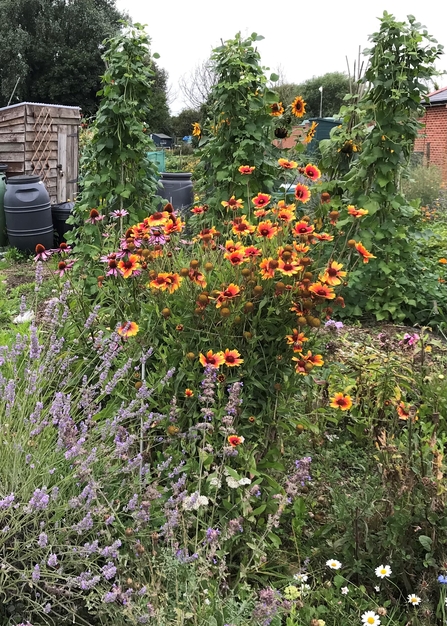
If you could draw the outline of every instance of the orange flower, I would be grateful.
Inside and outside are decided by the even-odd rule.
[[[205,210],[203,206],[196,206],[191,209],[191,212],[195,214],[202,214],[206,211]]]
[[[307,203],[310,199],[311,195],[309,188],[309,187],[303,184],[300,183],[296,185],[295,192],[295,198],[301,202],[303,203]]]
[[[179,288],[181,283],[183,279],[178,274],[163,272],[157,275],[149,284],[150,287],[164,291],[167,291],[171,294],[175,292]]]
[[[447,264],[447,258],[442,258],[437,261],[441,264]]]
[[[313,355],[309,350],[306,359],[308,359],[306,360],[314,365],[314,366],[321,367],[324,365],[324,361],[322,357],[322,355],[318,354]]]
[[[157,212],[150,216],[144,219],[144,223],[148,226],[154,226],[152,227],[164,225],[169,218],[169,214],[166,210],[161,212]]]
[[[295,215],[293,211],[285,208],[284,208],[282,209],[281,209],[276,213],[277,219],[283,221],[281,222],[289,223],[295,219]]]
[[[262,260],[259,267],[261,276],[263,280],[269,279],[274,277],[275,271],[278,266],[278,262],[271,257]]]
[[[118,268],[125,279],[130,277],[134,273],[140,269],[139,261],[139,257],[134,254],[129,254],[127,260],[121,260],[118,264]]]
[[[241,264],[246,260],[245,257],[245,251],[244,247],[239,249],[234,251],[235,252],[228,253],[228,252],[224,254],[224,258],[230,261],[230,263],[234,266],[240,265]]]
[[[295,372],[301,375],[306,375],[308,374],[308,370],[310,371],[312,366],[308,366],[308,363],[306,359],[301,356],[299,357],[292,357],[292,361],[296,362],[295,368]],[[308,369],[307,371],[306,367],[307,365]]]
[[[190,270],[188,275],[191,282],[193,282],[198,285],[203,289],[206,287],[207,283],[204,274],[197,270],[191,269]]]
[[[253,259],[257,257],[262,255],[262,251],[254,246],[250,246],[245,248],[245,258],[248,259]]]
[[[252,233],[256,230],[256,227],[250,224],[244,216],[243,216],[236,221],[231,222],[233,226],[232,231],[235,235],[244,236],[248,235]]]
[[[409,407],[405,403],[401,401],[397,406],[396,408],[399,418],[399,419],[406,420],[408,419],[410,414],[409,411]]]
[[[193,122],[195,123],[192,123],[193,130],[192,131],[193,136],[199,137],[200,138],[202,133],[200,124],[197,122]]]
[[[340,392],[334,395],[331,399],[330,406],[333,408],[337,408],[343,411],[349,410],[352,406],[352,399],[349,395],[345,395]]]
[[[185,224],[182,221],[180,217],[177,218],[173,220],[171,219],[165,224],[164,229],[164,233],[165,235],[169,235],[174,233],[178,233],[182,232],[182,230]]]
[[[284,107],[282,106],[282,102],[278,102],[270,105],[271,111],[271,116],[281,116],[284,112]]]
[[[241,198],[236,200],[234,195],[228,200],[230,201],[222,201],[221,204],[222,206],[235,210],[242,208],[243,208],[244,204]]]
[[[238,242],[234,243],[233,240],[227,240],[225,246],[226,252],[230,253],[235,251],[240,250],[244,251],[245,249],[242,243],[243,242]]]
[[[336,295],[332,287],[325,285],[320,282],[317,282],[309,286],[309,291],[313,293],[317,296],[321,298],[328,299],[335,299]]]
[[[305,176],[314,181],[318,180],[321,176],[321,173],[319,169],[315,166],[311,164],[307,164],[304,170],[304,172]]]
[[[317,240],[324,241],[333,241],[334,237],[331,235],[327,233],[313,233],[313,235]]]
[[[309,250],[310,249],[309,246],[303,243],[298,243],[294,242],[293,244],[295,251],[299,254],[306,254]]]
[[[205,367],[210,367],[214,369],[217,369],[226,362],[222,352],[214,353],[210,350],[204,355],[200,352],[199,359],[201,364]]]
[[[309,144],[313,139],[315,135],[317,126],[318,126],[318,123],[314,122],[313,121],[310,127],[307,132],[304,142],[305,144]]]
[[[255,169],[255,166],[243,165],[239,167],[238,170],[242,175],[248,175],[252,174]]]
[[[216,308],[220,308],[228,300],[234,298],[240,295],[240,287],[236,285],[232,282],[226,289],[220,292],[216,299]]]
[[[270,213],[270,210],[259,209],[259,210],[254,211],[254,213],[255,217],[259,218],[263,218],[264,217]]]
[[[256,207],[261,208],[266,207],[269,203],[271,199],[270,195],[259,192],[257,196],[252,199],[252,202]]]
[[[291,260],[285,261],[281,258],[278,263],[278,271],[287,276],[292,276],[298,273],[302,268],[296,261]]]
[[[295,223],[292,232],[295,236],[303,236],[305,237],[310,234],[314,232],[315,229],[314,226],[308,224],[308,222],[302,221]]]
[[[230,367],[239,366],[243,363],[243,359],[240,358],[240,354],[236,349],[232,350],[226,349],[223,354],[224,360],[225,360],[225,364]]]
[[[258,237],[263,237],[269,239],[271,239],[278,233],[279,229],[276,225],[272,224],[271,220],[267,220],[259,223],[256,230]]]
[[[295,169],[298,165],[298,163],[294,161],[290,161],[286,159],[282,158],[281,157],[278,161],[278,165],[284,169],[290,170],[291,169]]]
[[[321,282],[322,282],[332,286],[338,285],[342,282],[341,278],[344,278],[347,274],[347,272],[341,271],[343,265],[333,260],[326,269],[324,273],[318,277]]]
[[[296,204],[292,203],[293,204],[287,204],[284,200],[280,200],[277,204],[277,210],[273,212],[276,212],[283,209],[287,209],[294,212],[296,208]]]
[[[231,447],[236,447],[240,445],[245,441],[244,437],[235,435],[234,434],[229,436],[228,436],[227,440]]]
[[[214,226],[210,228],[205,228],[200,231],[197,236],[201,239],[213,239],[214,237],[218,232],[215,228]]]
[[[358,209],[354,206],[352,205],[348,205],[347,210],[348,210],[348,214],[354,217],[358,218],[368,214],[368,210],[362,209],[363,208]]]
[[[298,342],[304,342],[309,340],[305,337],[304,333],[300,332],[296,329],[293,329],[291,335],[286,335],[287,343],[289,346]]]
[[[368,251],[366,249],[362,244],[363,243],[359,242],[355,244],[355,248],[358,252],[363,258],[363,263],[368,263],[370,259],[375,258],[377,258]]]
[[[301,96],[297,96],[293,102],[292,101],[291,110],[292,114],[296,116],[297,117],[303,117],[303,116],[305,112],[305,108],[306,104],[304,100]]]
[[[134,336],[138,333],[139,329],[139,326],[134,322],[125,322],[118,327],[117,332],[119,335],[125,338],[129,337]]]
[[[185,390],[185,397],[190,398],[194,396],[194,391],[188,388],[186,389]]]

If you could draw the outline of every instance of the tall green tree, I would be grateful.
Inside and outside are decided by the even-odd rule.
[[[22,101],[33,101],[80,106],[85,113],[93,113],[98,105],[97,92],[100,88],[100,76],[104,74],[103,50],[102,41],[118,33],[120,29],[120,21],[124,16],[116,9],[116,0],[0,0],[0,105],[5,107],[14,91],[11,103]]]
[[[175,136],[181,138],[185,136],[189,136],[192,134],[193,124],[202,122],[202,114],[200,110],[187,108],[181,111],[177,116],[173,116],[171,120],[172,130]]]
[[[321,96],[320,87],[323,87],[322,110],[323,116],[331,116],[337,113],[342,105],[344,97],[350,92],[349,78],[346,74],[338,72],[331,72],[318,77],[311,78],[299,84],[287,83],[280,85],[274,85],[284,106],[289,105],[297,95],[301,95],[306,102],[306,117],[318,117],[320,114],[320,108]]]
[[[171,120],[169,108],[167,100],[167,85],[168,75],[165,69],[161,68],[154,61],[152,64],[153,76],[152,80],[151,107],[146,121],[150,131],[171,134]]]

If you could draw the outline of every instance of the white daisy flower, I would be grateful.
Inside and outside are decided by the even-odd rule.
[[[347,595],[349,591],[349,588],[345,586],[341,588],[341,594],[343,595]]]
[[[381,565],[375,569],[375,572],[376,576],[383,579],[389,577],[392,573],[392,571],[389,565]]]
[[[380,587],[379,586],[375,586],[374,588],[376,592],[380,592]]]
[[[418,596],[414,594],[410,594],[409,596],[408,594],[408,602],[412,605],[418,606],[421,602],[421,598]]]
[[[342,566],[341,562],[337,560],[333,559],[327,561],[326,564],[329,568],[336,570],[340,569]]]
[[[379,626],[380,624],[380,620],[379,615],[378,615],[373,611],[366,611],[361,617],[363,624],[367,625],[368,626]]]
[[[306,583],[308,580],[308,575],[305,573],[298,573],[294,575],[293,578],[300,583]]]

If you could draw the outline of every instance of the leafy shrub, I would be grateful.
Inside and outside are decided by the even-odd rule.
[[[408,179],[403,180],[403,190],[405,195],[409,201],[419,200],[423,206],[432,206],[439,197],[442,183],[442,173],[436,165],[423,166],[421,165],[410,169],[408,175]]]

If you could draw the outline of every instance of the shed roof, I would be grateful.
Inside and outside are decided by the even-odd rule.
[[[171,139],[173,138],[165,134],[161,133],[152,133],[152,135],[162,139]]]
[[[0,108],[0,111],[7,110],[5,109],[10,109],[21,106],[26,105],[40,106],[60,108],[81,110],[80,109],[81,107],[76,106],[72,106],[53,104],[42,103],[30,102],[22,102]]]
[[[429,104],[432,105],[447,103],[447,87],[443,88],[435,91],[429,94],[428,93]]]

